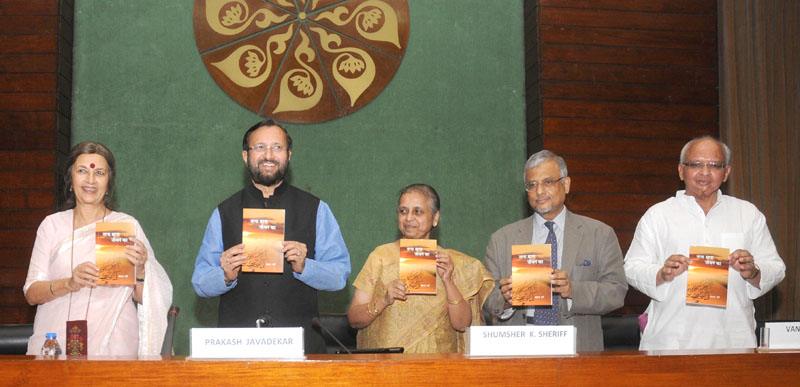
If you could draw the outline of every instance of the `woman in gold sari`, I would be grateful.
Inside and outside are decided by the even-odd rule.
[[[396,241],[378,247],[372,252],[353,284],[355,289],[348,315],[351,326],[360,329],[357,338],[357,348],[405,347],[405,353],[432,353],[463,352],[465,348],[464,330],[471,325],[482,325],[481,307],[494,286],[493,279],[480,261],[457,251],[436,246],[436,281],[437,295],[409,295],[406,285],[399,277],[400,242]],[[425,184],[415,184],[402,189],[398,203],[397,214],[398,227],[404,239],[430,239],[431,229],[437,226],[440,220],[439,197],[433,188]]]

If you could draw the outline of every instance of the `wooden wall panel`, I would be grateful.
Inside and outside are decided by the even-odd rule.
[[[27,271],[28,263],[30,259],[31,249],[29,246],[24,248],[9,248],[3,249],[3,263],[5,266],[2,271],[15,269]],[[2,285],[7,286],[21,287],[24,282],[25,276],[18,276],[14,278],[14,284],[10,285]],[[20,282],[20,278],[22,278],[22,282]]]
[[[591,175],[591,174],[603,176],[609,171],[615,171],[621,176],[646,176],[638,171],[646,169],[648,175],[674,176],[677,172],[677,165],[673,160],[620,157],[603,157],[601,162],[595,162],[599,159],[594,156],[575,156],[565,155],[564,157],[569,168],[570,175]],[[577,184],[574,180],[571,184]]]
[[[674,86],[626,84],[608,84],[600,87],[583,82],[567,82],[547,81],[542,83],[542,97],[550,99],[584,99],[610,101],[620,101],[689,104],[711,104],[717,102],[717,93],[713,88],[705,87],[694,87],[682,85]]]
[[[58,195],[61,185],[59,161],[63,159],[69,147],[72,76],[72,33],[73,11],[72,0],[5,0],[0,2],[0,137],[2,141],[0,145],[0,324],[32,322],[36,309],[27,305],[22,289],[38,224],[58,207]]]
[[[58,70],[57,56],[54,54],[4,54],[0,53],[0,73],[54,73]]]
[[[55,186],[55,172],[53,171],[43,170],[45,171],[0,171],[0,189],[13,189],[17,188],[30,189],[53,189]]]
[[[681,13],[688,14],[715,15],[716,5],[714,1],[704,0],[650,0],[646,1],[636,0],[539,0],[542,7],[564,8],[587,9],[595,11],[607,10],[618,11],[632,11],[655,12],[659,14]]]
[[[565,157],[573,181],[566,205],[572,210],[601,220],[615,228],[624,252],[628,248],[639,219],[646,209],[672,195],[683,186],[676,173],[680,149],[690,139],[700,135],[719,135],[716,2],[712,0],[538,0],[525,3],[527,118],[528,154],[547,148]],[[640,313],[649,300],[632,290],[626,299],[626,306],[618,313]]]
[[[567,8],[558,8],[559,5],[570,6],[569,2],[551,2],[543,1],[542,4],[548,4],[541,9],[539,22],[545,25],[566,25],[576,27],[594,27],[619,28],[641,30],[669,31],[679,27],[681,31],[696,31],[715,32],[716,18],[710,14],[697,14],[654,12],[638,12],[622,9],[614,10]]]
[[[718,81],[714,78],[717,69],[703,68],[670,68],[647,66],[608,64],[580,63],[572,63],[554,62],[541,69],[541,80],[562,80],[596,82],[625,84],[630,83],[639,84],[682,85],[690,85],[716,87]]]
[[[577,45],[553,46],[543,46],[540,55],[543,60],[555,62],[577,62],[615,64],[660,66],[691,67],[703,67],[710,68],[716,66],[716,55],[705,52],[680,49],[662,48],[624,47],[586,46]]]
[[[603,28],[557,26],[540,24],[540,35],[542,40],[552,44],[588,44],[600,46],[615,46],[661,48],[681,49],[712,48],[716,47],[716,39],[712,32],[636,30],[617,28],[619,29]]]
[[[640,138],[683,139],[687,131],[695,132],[699,135],[714,135],[717,127],[715,123],[682,122],[661,122],[653,121],[617,120],[611,119],[599,120],[588,118],[578,118],[544,117],[542,121],[543,126],[547,126],[549,134],[556,136],[587,136],[629,138],[633,137]]]
[[[4,152],[0,153],[0,171],[11,170],[17,170],[27,168],[39,170],[47,168],[53,164],[55,160],[55,155],[45,151],[24,151],[22,152]]]
[[[631,157],[657,157],[668,158],[681,150],[684,141],[676,140],[644,139],[618,138],[608,138],[598,142],[598,138],[584,137],[575,137],[571,138],[565,137],[545,136],[543,140],[544,149],[569,149],[571,154],[575,154],[604,156],[623,155]],[[638,174],[646,173],[646,171],[628,171]]]
[[[57,16],[0,16],[0,34],[41,34],[56,35],[58,28],[58,20]]]
[[[4,210],[0,210],[0,230],[10,229],[17,227],[28,229],[36,229],[43,218],[51,213],[50,209],[32,209],[10,210]]]
[[[5,111],[53,111],[56,107],[56,97],[55,93],[0,93],[0,110]]]
[[[53,149],[58,139],[53,136],[52,130],[40,130],[23,132],[18,130],[8,129],[0,129],[0,134],[5,141],[0,147],[0,151],[13,151],[22,149],[26,149],[31,151],[38,150],[46,150]]]
[[[31,234],[29,229],[20,227],[12,229],[4,229],[0,230],[0,248],[22,248],[32,246],[35,238],[35,233]]]
[[[28,209],[54,209],[55,196],[55,192],[51,190],[17,189],[11,190],[0,190],[0,208],[13,210]]]
[[[48,0],[5,0],[0,3],[0,15],[37,15],[44,16],[57,15],[59,10],[60,1]]]
[[[56,92],[56,74],[52,73],[44,73],[22,74],[7,73],[5,74],[0,74],[0,92]]]

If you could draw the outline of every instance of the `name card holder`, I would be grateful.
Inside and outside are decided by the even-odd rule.
[[[764,329],[767,332],[761,336],[766,336],[766,340],[762,339],[764,346],[769,349],[800,349],[800,321],[793,321],[789,322],[766,322]]]
[[[248,358],[261,359],[304,359],[303,327],[272,327],[270,328],[192,328],[190,333],[191,339],[191,345],[190,358],[197,359],[244,359]]]
[[[572,326],[473,326],[468,328],[467,337],[467,355],[472,356],[531,356],[554,355],[576,355],[576,328]]]

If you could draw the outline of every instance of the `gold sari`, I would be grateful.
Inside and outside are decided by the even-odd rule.
[[[457,331],[451,326],[448,315],[447,300],[442,281],[437,275],[437,295],[410,295],[406,301],[397,300],[389,306],[367,327],[359,331],[357,338],[358,349],[401,346],[405,348],[405,353],[432,353],[465,352],[465,334]],[[483,325],[482,306],[494,286],[494,282],[491,276],[480,261],[457,251],[440,247],[437,248],[447,253],[454,263],[454,283],[472,310],[472,325]],[[371,295],[374,300],[386,295],[386,285],[399,278],[399,241],[377,247],[370,255],[361,271],[353,283],[354,287]]]

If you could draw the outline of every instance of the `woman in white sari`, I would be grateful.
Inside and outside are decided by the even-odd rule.
[[[34,323],[34,332],[29,340],[27,354],[38,354],[47,333],[55,332],[66,354],[66,321],[87,320],[88,355],[159,355],[166,328],[167,312],[172,300],[172,286],[166,272],[156,260],[154,253],[139,223],[132,216],[111,210],[110,201],[115,179],[115,161],[112,153],[102,143],[84,142],[75,146],[68,157],[65,175],[66,205],[67,210],[50,215],[40,224],[34,245],[26,281],[23,290],[30,305],[38,305]],[[126,249],[127,258],[136,267],[136,281],[134,286],[104,286],[96,284],[99,272],[95,262],[95,227],[97,222],[128,222],[134,224],[135,237],[129,238],[135,243]]]

